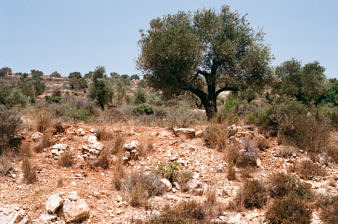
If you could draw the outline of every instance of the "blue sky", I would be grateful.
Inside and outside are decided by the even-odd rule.
[[[274,57],[273,66],[293,57],[306,63],[318,60],[326,69],[326,76],[338,78],[338,1],[334,0],[234,0],[230,1],[212,0],[172,0],[168,1],[156,0],[0,0],[0,67],[9,66],[16,72],[28,72],[32,69],[40,69],[47,75],[56,70],[65,76],[74,71],[79,71],[83,74],[99,65],[105,66],[108,73],[113,71],[123,74],[134,74],[140,72],[136,70],[135,61],[139,53],[139,48],[137,42],[140,38],[139,29],[147,29],[149,22],[152,18],[179,11],[193,11],[202,7],[219,9],[223,4],[228,4],[242,14],[248,13],[248,19],[253,27],[262,27],[266,34],[266,41],[271,47]]]

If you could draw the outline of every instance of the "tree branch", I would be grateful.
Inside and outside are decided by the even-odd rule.
[[[216,91],[216,98],[221,92],[226,91],[237,91],[240,89],[231,87],[225,86],[227,87],[220,88],[220,89]]]

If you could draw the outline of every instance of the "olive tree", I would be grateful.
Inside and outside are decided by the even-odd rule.
[[[301,62],[294,59],[283,62],[280,66],[276,67],[275,72],[278,80],[274,87],[274,92],[283,95],[294,97],[298,100],[306,104],[317,103],[323,96],[329,88],[329,84],[324,74],[325,68],[320,65],[317,61],[310,63],[306,64],[302,66]]]
[[[105,105],[112,102],[113,97],[114,93],[113,88],[113,81],[106,76],[105,72],[105,68],[101,66],[98,66],[92,74],[91,78],[91,82],[89,86],[89,92],[88,97],[96,101],[103,111]]]
[[[192,13],[180,12],[151,20],[150,27],[146,32],[142,31],[139,43],[141,50],[138,60],[138,67],[148,79],[150,85],[156,89],[161,89],[164,94],[169,95],[180,94],[185,91],[189,91],[197,96],[201,101],[205,109],[208,119],[212,118],[217,111],[216,99],[219,94],[224,91],[239,91],[250,87],[257,90],[265,84],[270,72],[269,63],[271,58],[269,47],[263,43],[264,34],[260,31],[255,31],[250,25],[245,16],[241,16],[235,11],[231,11],[229,6],[223,6],[220,11],[204,9]]]

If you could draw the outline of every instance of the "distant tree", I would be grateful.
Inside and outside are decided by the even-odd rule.
[[[0,69],[0,77],[3,76],[7,76],[11,74],[12,74],[12,72],[11,68],[7,67],[4,67]]]
[[[129,75],[125,74],[122,74],[120,77],[123,79],[130,79]]]
[[[89,98],[94,99],[103,111],[105,106],[105,105],[112,102],[113,97],[114,93],[113,88],[113,83],[111,79],[107,78],[106,74],[105,73],[105,68],[102,66],[98,66],[92,74],[91,77],[91,82],[89,86],[89,90],[88,94]]]
[[[217,111],[216,98],[222,91],[239,91],[250,87],[255,90],[262,90],[267,81],[270,74],[269,62],[271,58],[269,48],[263,42],[263,33],[253,31],[245,17],[241,16],[236,12],[231,11],[229,6],[223,6],[219,13],[214,10],[203,9],[192,13],[179,12],[173,15],[169,15],[151,20],[149,31],[141,33],[139,44],[141,48],[141,53],[138,59],[138,68],[148,75],[148,83],[156,89],[161,89],[164,95],[170,95],[181,94],[185,91],[189,91],[197,96],[203,103],[208,119],[212,119]]]
[[[334,105],[334,106],[338,106],[338,80],[336,79],[331,79],[329,80],[330,86],[329,90],[323,95],[323,96],[320,103],[323,104],[329,104],[327,103]]]
[[[61,76],[61,74],[56,71],[55,71],[49,75],[52,77],[60,78]]]
[[[283,63],[275,69],[275,74],[279,80],[274,87],[274,92],[275,92],[281,95],[285,95],[297,98],[297,100],[301,101],[306,104],[317,103],[326,92],[328,90],[329,86],[324,74],[325,68],[321,66],[318,62],[309,63],[302,67],[301,63],[294,59]]]
[[[130,80],[140,80],[140,78],[137,74],[133,74],[135,75],[130,76]]]
[[[43,72],[39,70],[35,70],[33,69],[32,68],[31,73],[33,79],[42,78],[43,74]]]
[[[69,84],[71,88],[71,89],[75,89],[79,90],[82,89],[86,89],[87,87],[87,83],[85,79],[85,78],[82,77],[80,72],[73,72],[71,73],[70,73],[68,77],[69,79]]]
[[[111,78],[116,79],[120,78],[120,75],[116,72],[111,72],[110,74]]]

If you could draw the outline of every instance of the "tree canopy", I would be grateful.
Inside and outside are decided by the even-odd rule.
[[[293,59],[292,60],[286,61],[276,68],[275,73],[278,79],[277,83],[274,87],[274,92],[275,92],[281,95],[285,95],[297,98],[297,100],[301,101],[306,104],[317,103],[326,92],[329,88],[329,84],[324,74],[325,68],[320,65],[317,61],[302,66],[300,61]]]
[[[269,75],[270,50],[263,42],[263,34],[260,30],[256,32],[251,27],[245,16],[241,16],[235,11],[231,11],[229,6],[223,6],[219,12],[209,9],[199,10],[193,13],[180,12],[151,20],[149,31],[141,31],[141,38],[139,42],[141,53],[138,59],[138,67],[148,78],[149,84],[157,89],[161,89],[165,95],[179,94],[185,91],[190,91],[201,99],[209,119],[217,112],[216,100],[219,93],[229,90],[234,91],[239,91],[245,88],[264,85]]]

